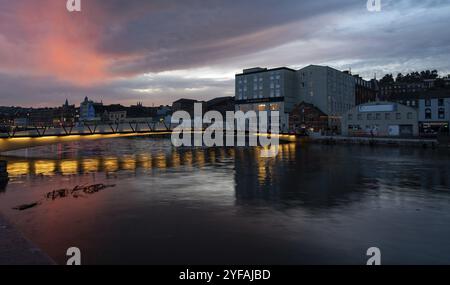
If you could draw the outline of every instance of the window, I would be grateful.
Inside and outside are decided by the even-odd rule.
[[[381,120],[381,114],[380,113],[376,113],[376,120]]]
[[[270,104],[270,110],[272,111],[276,111],[280,110],[280,104],[274,103],[275,104]]]
[[[438,99],[438,106],[444,106],[444,99]]]
[[[389,113],[385,113],[385,120],[390,120],[391,118],[391,114]]]
[[[401,113],[396,113],[396,118],[397,120],[401,120],[402,118]]]
[[[362,120],[362,114],[358,114],[357,118],[358,120]]]
[[[432,113],[430,108],[426,108],[428,109],[425,109],[425,119],[432,119]]]
[[[431,100],[427,99],[426,101],[425,99],[425,106],[427,106],[427,107],[431,106]]]
[[[439,119],[445,119],[445,109],[443,108],[439,108],[438,111],[438,115]]]
[[[372,114],[370,113],[368,114],[367,115],[367,120],[372,120]]]
[[[408,112],[407,115],[407,119],[410,120],[412,119],[413,115],[411,112]]]
[[[348,120],[351,120],[349,121],[353,120],[353,114],[348,114]]]

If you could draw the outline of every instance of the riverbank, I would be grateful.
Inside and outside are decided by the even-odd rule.
[[[440,145],[437,139],[427,139],[415,138],[411,139],[397,138],[381,138],[373,137],[375,138],[365,137],[354,137],[332,136],[322,136],[318,137],[310,137],[308,140],[311,142],[333,145],[331,144],[348,144],[369,145],[373,146],[377,145],[392,146],[407,146],[431,148],[442,147],[448,147],[446,146]]]
[[[56,263],[46,254],[28,240],[0,214],[0,265],[55,265]]]

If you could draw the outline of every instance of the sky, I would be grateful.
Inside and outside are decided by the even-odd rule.
[[[108,104],[117,103],[127,105],[143,102],[146,106],[168,104],[180,98],[204,100],[222,96],[234,96],[234,75],[246,68],[285,66],[298,69],[311,64],[327,65],[342,70],[349,70],[368,79],[388,73],[405,73],[416,70],[437,69],[443,75],[450,74],[450,0],[381,0],[381,12],[367,11],[367,0],[102,0],[81,0],[81,12],[67,12],[65,0],[0,0],[0,105],[35,107],[62,105],[67,97],[70,103],[78,105],[85,96]]]

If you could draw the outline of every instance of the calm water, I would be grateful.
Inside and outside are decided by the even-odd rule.
[[[67,247],[76,246],[81,249],[83,264],[356,264],[366,264],[366,249],[373,246],[381,248],[383,264],[450,264],[450,154],[446,151],[414,149],[382,148],[288,144],[282,146],[278,158],[261,159],[256,148],[173,148],[168,140],[143,137],[61,144],[13,152],[7,158],[11,181],[0,193],[0,208],[4,215],[59,263],[65,263]],[[95,183],[114,184],[114,187],[89,195],[48,200],[43,197],[50,191]],[[12,210],[16,206],[41,200],[40,205],[24,211]]]

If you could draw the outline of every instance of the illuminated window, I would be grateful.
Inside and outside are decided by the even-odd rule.
[[[278,104],[270,104],[270,110],[272,111],[276,111],[280,110],[280,105]]]

